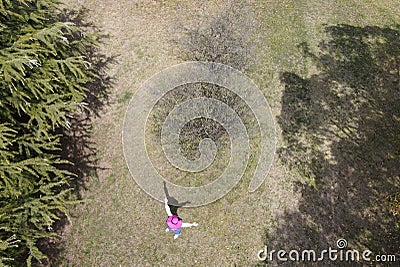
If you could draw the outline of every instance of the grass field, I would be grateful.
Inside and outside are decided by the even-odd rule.
[[[263,92],[270,105],[277,122],[278,138],[278,154],[268,177],[256,192],[249,194],[247,188],[250,178],[248,173],[228,195],[216,202],[199,208],[181,208],[178,213],[186,221],[200,223],[198,228],[183,229],[181,237],[175,240],[165,232],[164,205],[145,194],[132,179],[125,162],[122,150],[122,129],[124,114],[131,97],[145,80],[165,68],[180,62],[171,45],[176,20],[185,16],[185,9],[196,9],[197,1],[150,1],[63,0],[66,6],[74,9],[87,8],[87,18],[109,35],[101,45],[102,52],[109,56],[116,56],[116,62],[111,65],[108,74],[114,78],[109,104],[94,121],[92,139],[98,150],[99,168],[97,176],[89,177],[83,196],[87,201],[71,211],[72,221],[63,231],[59,264],[65,266],[247,266],[259,264],[256,253],[266,245],[273,245],[278,249],[334,247],[338,238],[346,238],[352,248],[369,248],[381,253],[400,253],[398,237],[399,229],[394,226],[393,219],[386,209],[388,205],[387,196],[399,189],[399,173],[391,148],[382,147],[382,152],[366,151],[367,159],[362,161],[351,157],[338,156],[351,150],[363,152],[342,143],[349,141],[359,142],[363,137],[346,139],[346,130],[340,131],[330,125],[309,126],[305,123],[288,123],[295,115],[296,109],[304,110],[309,118],[324,121],[331,115],[322,104],[320,110],[315,107],[303,108],[291,94],[293,88],[329,88],[334,83],[345,84],[337,75],[346,75],[346,71],[326,70],[332,67],[341,70],[343,53],[332,54],[344,47],[340,43],[352,38],[351,34],[343,37],[343,32],[368,35],[398,44],[399,37],[389,31],[400,23],[400,1],[381,1],[324,1],[320,0],[298,1],[251,1],[263,31],[263,45],[257,53],[257,65],[248,74]],[[396,61],[381,68],[394,77],[399,77],[399,57]],[[360,129],[363,115],[355,127],[344,114],[337,119],[338,124]],[[314,90],[311,96],[319,101],[330,93]],[[388,160],[376,167],[377,160],[368,158],[369,152]],[[368,61],[353,64],[373,73]],[[364,78],[345,80],[351,88],[351,81],[361,83]],[[388,87],[398,92],[399,80],[393,84]],[[366,124],[365,136],[373,135]],[[326,41],[336,37],[338,42],[332,44]],[[397,55],[388,47],[384,53]],[[382,181],[377,178],[378,172],[383,170]],[[361,109],[353,109],[356,115],[362,114]],[[361,72],[349,74],[352,78]],[[359,85],[364,90],[369,87]]]

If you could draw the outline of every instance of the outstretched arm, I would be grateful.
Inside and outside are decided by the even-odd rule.
[[[168,216],[172,216],[172,214],[168,205],[168,200],[169,199],[165,198],[165,209]]]
[[[198,223],[196,222],[192,223],[182,223],[182,226],[180,227],[187,227],[198,226]]]

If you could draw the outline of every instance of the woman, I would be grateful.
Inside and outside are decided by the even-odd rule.
[[[170,210],[170,208],[168,204],[168,200],[169,199],[165,198],[165,209],[167,213],[168,217],[168,218],[166,222],[168,226],[166,229],[166,232],[172,231],[174,234],[174,239],[178,238],[181,233],[181,227],[187,227],[198,226],[198,223],[194,222],[195,223],[183,223],[181,219],[177,215],[173,215]]]

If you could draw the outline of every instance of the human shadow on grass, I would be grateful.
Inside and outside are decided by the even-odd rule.
[[[284,262],[275,260],[275,265],[338,266],[363,266],[377,263],[363,261],[361,253],[366,249],[372,251],[371,260],[378,254],[395,254],[398,262],[400,258],[400,230],[397,219],[389,212],[390,197],[400,191],[400,76],[400,26],[386,27],[369,26],[365,27],[357,27],[349,25],[336,25],[324,27],[329,38],[320,42],[318,52],[313,52],[306,43],[298,46],[317,69],[317,74],[304,78],[295,73],[285,72],[281,74],[281,81],[285,86],[282,99],[282,108],[278,122],[282,130],[284,146],[277,150],[281,161],[300,173],[307,179],[295,182],[293,188],[302,194],[297,210],[285,212],[283,216],[278,220],[276,228],[268,230],[266,236],[266,245],[271,249],[299,250],[314,249],[319,257],[322,250],[327,248],[338,249],[336,241],[342,237],[349,243],[345,249],[356,249],[360,251],[360,262],[330,261],[326,253],[323,262]]]
[[[74,179],[70,180],[68,187],[72,189],[73,196],[78,200],[83,200],[82,191],[87,189],[86,186],[89,177],[97,177],[97,171],[102,168],[98,165],[96,144],[92,139],[93,117],[100,117],[100,112],[105,106],[109,104],[109,92],[115,81],[106,72],[111,64],[116,62],[115,56],[108,56],[100,52],[96,46],[87,47],[87,53],[85,56],[90,63],[94,73],[92,81],[84,85],[87,89],[83,107],[75,114],[70,119],[70,129],[59,129],[56,131],[60,134],[61,152],[61,158],[72,163],[60,166],[60,168],[67,170],[75,175]],[[58,237],[40,240],[39,244],[40,250],[44,252],[49,258],[43,261],[42,266],[57,266],[64,245]],[[79,10],[70,10],[64,9],[60,14],[60,21],[65,21],[72,22],[76,25],[91,32],[100,32],[100,29],[90,23],[85,21],[87,10],[83,8]],[[68,218],[63,214],[59,214],[60,219],[55,222],[52,227],[55,232],[61,233],[69,222]],[[100,34],[95,37],[100,44],[109,37]],[[78,40],[82,36],[76,36]]]
[[[166,197],[168,201],[168,205],[172,214],[177,216],[179,217],[178,213],[178,209],[190,203],[190,201],[178,202],[178,200],[169,194],[166,183],[164,180],[163,184],[164,188],[164,192]]]

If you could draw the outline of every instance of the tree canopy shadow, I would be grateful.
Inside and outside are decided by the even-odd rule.
[[[102,31],[93,24],[85,20],[87,15],[88,10],[84,8],[77,10],[62,9],[59,15],[60,21],[72,22],[76,25],[92,34],[97,43],[86,48],[86,55],[84,55],[90,63],[94,74],[91,81],[84,85],[87,89],[85,98],[79,111],[75,114],[71,114],[70,118],[70,125],[69,129],[58,129],[56,130],[60,137],[60,148],[61,158],[72,164],[64,164],[60,167],[76,175],[69,183],[68,188],[72,189],[72,199],[83,200],[82,190],[87,190],[86,185],[89,177],[97,177],[97,171],[102,168],[98,164],[98,160],[97,155],[98,151],[95,143],[92,138],[93,120],[96,117],[100,117],[100,112],[109,102],[110,90],[114,83],[114,79],[106,73],[109,66],[116,63],[116,56],[108,56],[99,51],[98,45],[107,40],[108,36],[104,34],[97,34]],[[58,237],[53,238],[43,239],[39,241],[39,248],[49,257],[41,263],[34,263],[40,266],[57,266],[64,247],[62,240]],[[60,219],[56,221],[52,227],[54,231],[60,234],[69,223],[69,219],[64,214],[58,214]],[[78,40],[83,37],[77,36]]]
[[[277,228],[266,234],[266,245],[272,249],[298,250],[311,249],[318,251],[331,247],[337,250],[337,239],[344,238],[348,241],[347,249],[369,250],[373,252],[371,258],[378,254],[396,254],[396,259],[400,260],[400,227],[394,216],[389,212],[390,197],[400,191],[400,36],[399,25],[391,27],[337,25],[324,27],[329,38],[319,43],[318,52],[313,52],[309,45],[304,43],[298,46],[317,69],[317,74],[304,78],[294,73],[287,72],[281,73],[281,81],[285,86],[282,99],[282,108],[278,122],[282,130],[285,146],[279,149],[280,159],[307,179],[295,183],[293,189],[302,192],[298,210],[286,212],[279,222]],[[313,264],[317,266],[349,266],[349,262],[329,261],[326,256],[325,261]],[[364,266],[369,263],[361,262],[352,262],[351,266]],[[308,262],[299,262],[295,265],[313,265]],[[274,262],[279,265],[285,262]]]

